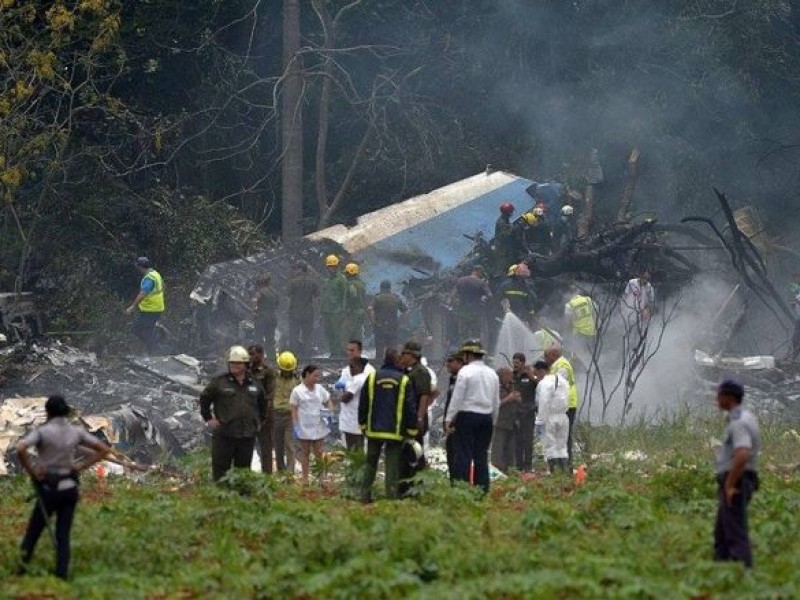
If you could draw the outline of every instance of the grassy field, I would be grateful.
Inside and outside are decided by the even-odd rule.
[[[224,487],[209,484],[207,458],[203,453],[190,457],[185,466],[198,480],[189,486],[162,479],[137,483],[121,478],[102,484],[86,476],[73,541],[72,581],[67,584],[46,575],[54,562],[50,539],[42,536],[29,576],[14,576],[16,549],[30,509],[28,484],[22,477],[0,480],[2,528],[0,532],[0,596],[13,598],[583,598],[797,598],[800,594],[799,553],[800,476],[785,466],[797,462],[800,437],[786,427],[764,427],[763,486],[751,505],[751,531],[755,546],[756,568],[747,576],[738,565],[711,562],[711,536],[715,505],[709,438],[719,431],[720,420],[697,421],[684,418],[655,427],[583,429],[589,475],[585,485],[576,487],[571,478],[543,477],[526,482],[514,476],[494,485],[489,497],[480,499],[470,488],[451,488],[438,473],[425,473],[415,499],[364,506],[347,498],[347,486],[305,487],[249,473],[238,474]]]

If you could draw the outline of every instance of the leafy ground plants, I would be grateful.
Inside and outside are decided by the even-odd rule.
[[[586,484],[576,487],[571,477],[509,478],[495,484],[486,498],[465,487],[452,488],[442,475],[427,472],[416,485],[414,498],[400,502],[381,500],[365,506],[353,499],[353,478],[306,487],[258,474],[235,473],[218,485],[209,483],[207,455],[193,455],[184,467],[198,476],[187,486],[165,478],[148,481],[110,480],[103,486],[87,477],[75,529],[72,582],[64,583],[47,576],[53,559],[49,540],[43,535],[29,576],[14,576],[17,546],[31,505],[25,502],[30,489],[22,476],[0,481],[3,527],[0,531],[0,596],[11,598],[595,598],[796,598],[796,557],[800,554],[796,518],[800,505],[800,481],[796,472],[783,466],[797,460],[797,441],[779,428],[767,428],[762,489],[753,501],[751,522],[757,567],[747,578],[739,566],[710,562],[711,531],[715,505],[706,427],[687,432],[684,422],[654,427],[649,437],[640,430],[595,432],[594,460],[587,456],[589,475]],[[326,476],[338,467],[323,464]]]

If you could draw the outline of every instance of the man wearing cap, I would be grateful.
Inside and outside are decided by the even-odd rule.
[[[480,337],[484,332],[485,317],[488,300],[492,295],[487,282],[484,277],[483,267],[474,266],[469,274],[456,280],[454,291],[458,307],[458,335],[462,338]]]
[[[264,390],[267,407],[267,417],[260,427],[257,438],[258,442],[258,451],[263,473],[272,474],[273,470],[273,451],[274,403],[276,372],[265,362],[265,351],[263,346],[259,344],[253,344],[248,347],[250,362],[249,366],[250,372],[261,384]]]
[[[423,446],[423,455],[416,468],[412,468],[404,463],[401,479],[409,479],[418,471],[424,469],[427,465],[424,455],[424,437],[428,429],[428,411],[433,400],[433,388],[429,369],[421,362],[422,354],[421,344],[409,340],[403,347],[400,356],[400,361],[407,374],[413,389],[417,412],[416,441]],[[403,484],[400,491],[405,494],[407,490],[407,485]]]
[[[231,467],[250,468],[256,436],[261,426],[267,419],[267,403],[263,386],[247,371],[250,358],[247,350],[241,346],[232,346],[227,353],[228,372],[214,377],[200,395],[200,409],[201,415],[212,435],[211,450],[212,476],[214,481],[220,480]]]
[[[406,313],[407,307],[399,296],[393,293],[391,289],[391,284],[389,280],[383,280],[380,284],[380,292],[376,295],[367,309],[368,315],[375,335],[375,353],[376,361],[383,359],[387,348],[396,347],[400,315]]]
[[[163,279],[155,269],[151,268],[149,259],[143,256],[136,259],[136,266],[142,277],[138,293],[133,302],[126,310],[126,314],[131,315],[137,310],[133,325],[133,334],[142,341],[148,354],[153,354],[156,349],[155,327],[165,308]]]
[[[748,570],[753,565],[752,552],[748,530],[747,506],[758,487],[757,462],[761,444],[759,425],[753,413],[741,406],[744,394],[743,386],[734,380],[725,380],[718,386],[716,399],[719,408],[727,413],[726,418],[727,425],[722,444],[717,451],[716,461],[718,509],[714,531],[714,559],[720,561],[741,561]]]
[[[316,278],[309,273],[308,264],[301,260],[294,264],[293,277],[289,280],[286,292],[289,300],[288,315],[289,326],[288,331],[288,344],[284,343],[282,346],[292,348],[301,357],[310,356],[312,337],[315,319],[314,312],[314,302],[320,298],[320,287]]]
[[[458,373],[464,364],[464,360],[463,355],[459,352],[454,352],[449,354],[446,360],[446,366],[449,376],[449,380],[444,409],[442,426],[445,437],[445,449],[449,476],[452,482],[454,478],[454,455],[453,436],[447,434],[447,429],[444,421],[450,404]]]
[[[454,479],[470,482],[470,465],[474,464],[474,484],[483,488],[484,492],[489,491],[489,449],[492,437],[493,425],[498,416],[500,397],[500,385],[498,375],[484,363],[483,358],[485,353],[479,340],[471,340],[464,343],[460,350],[464,357],[466,363],[458,373],[450,404],[447,409],[445,419],[445,430],[448,435],[453,435],[454,455]]]

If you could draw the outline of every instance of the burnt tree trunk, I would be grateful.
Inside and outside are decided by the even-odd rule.
[[[283,0],[283,53],[284,75],[281,121],[282,127],[282,236],[285,241],[302,237],[303,199],[303,133],[301,100],[302,94],[302,79],[299,52],[301,40],[300,33],[300,0]]]

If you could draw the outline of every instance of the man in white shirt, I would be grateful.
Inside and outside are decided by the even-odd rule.
[[[470,481],[470,467],[474,462],[474,484],[482,487],[485,493],[489,491],[489,451],[494,423],[497,419],[500,399],[500,385],[498,376],[495,371],[484,363],[483,358],[485,353],[479,340],[471,340],[464,343],[460,350],[466,363],[458,373],[450,402],[445,417],[445,434],[453,436],[454,457],[453,480]]]
[[[349,341],[346,347],[346,352],[348,359],[348,366],[343,369],[339,380],[333,387],[343,392],[340,401],[339,428],[345,438],[345,442],[348,452],[356,450],[364,451],[364,437],[358,423],[358,412],[361,390],[368,376],[376,370],[362,355],[363,346],[361,341],[353,339]]]
[[[539,381],[536,388],[536,397],[538,408],[538,415],[544,427],[543,447],[550,474],[557,468],[566,473],[568,464],[568,451],[569,421],[567,414],[569,385],[566,379],[558,373],[550,374],[550,365],[545,361],[538,361],[534,366],[534,373]]]
[[[648,269],[643,269],[640,275],[628,281],[622,299],[622,312],[628,326],[636,326],[642,335],[648,328],[652,312],[655,306],[654,289],[650,282],[651,276]]]

